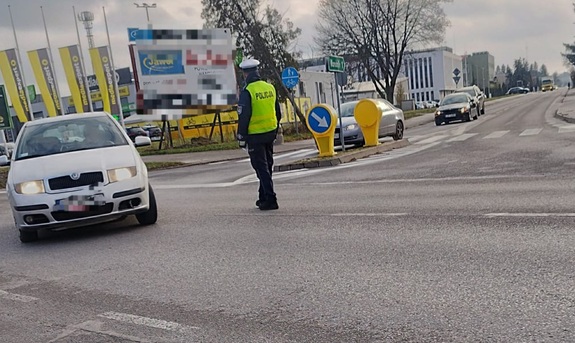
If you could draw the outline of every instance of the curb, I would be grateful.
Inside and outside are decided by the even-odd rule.
[[[373,147],[364,148],[358,151],[347,153],[341,153],[341,156],[328,157],[309,161],[297,161],[292,163],[274,166],[274,171],[277,172],[294,170],[336,166],[340,164],[346,163],[377,154],[408,146],[411,144],[408,140],[404,139],[403,140],[383,143],[377,146]]]

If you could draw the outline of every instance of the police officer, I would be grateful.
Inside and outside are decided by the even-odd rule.
[[[239,120],[237,137],[240,147],[246,148],[250,157],[251,164],[254,169],[259,180],[259,197],[255,205],[261,210],[274,210],[279,208],[274,190],[272,178],[273,164],[273,145],[281,117],[280,107],[276,95],[275,86],[261,79],[258,70],[260,62],[254,59],[249,59],[242,62],[239,67],[243,70],[246,81],[246,85],[239,96],[238,109]]]

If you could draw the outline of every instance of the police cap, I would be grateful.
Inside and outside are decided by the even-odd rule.
[[[243,61],[242,61],[239,66],[242,70],[247,71],[254,69],[256,69],[260,64],[260,62],[258,60],[254,59],[248,59]]]

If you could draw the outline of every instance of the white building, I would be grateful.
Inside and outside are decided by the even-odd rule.
[[[295,97],[310,97],[312,104],[317,104],[321,103],[328,104],[337,109],[337,89],[335,85],[334,73],[330,73],[315,71],[299,71],[300,79],[300,83],[295,89]]]
[[[408,79],[410,96],[414,101],[423,101],[440,100],[446,95],[452,93],[458,88],[463,88],[462,71],[462,57],[457,55],[453,54],[452,49],[448,47],[442,47],[438,48],[407,52],[404,56],[402,71]]]

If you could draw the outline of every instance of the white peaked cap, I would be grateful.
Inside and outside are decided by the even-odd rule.
[[[242,61],[239,66],[240,68],[244,70],[248,69],[252,69],[257,67],[261,64],[260,63],[258,60],[254,59],[249,59]]]

